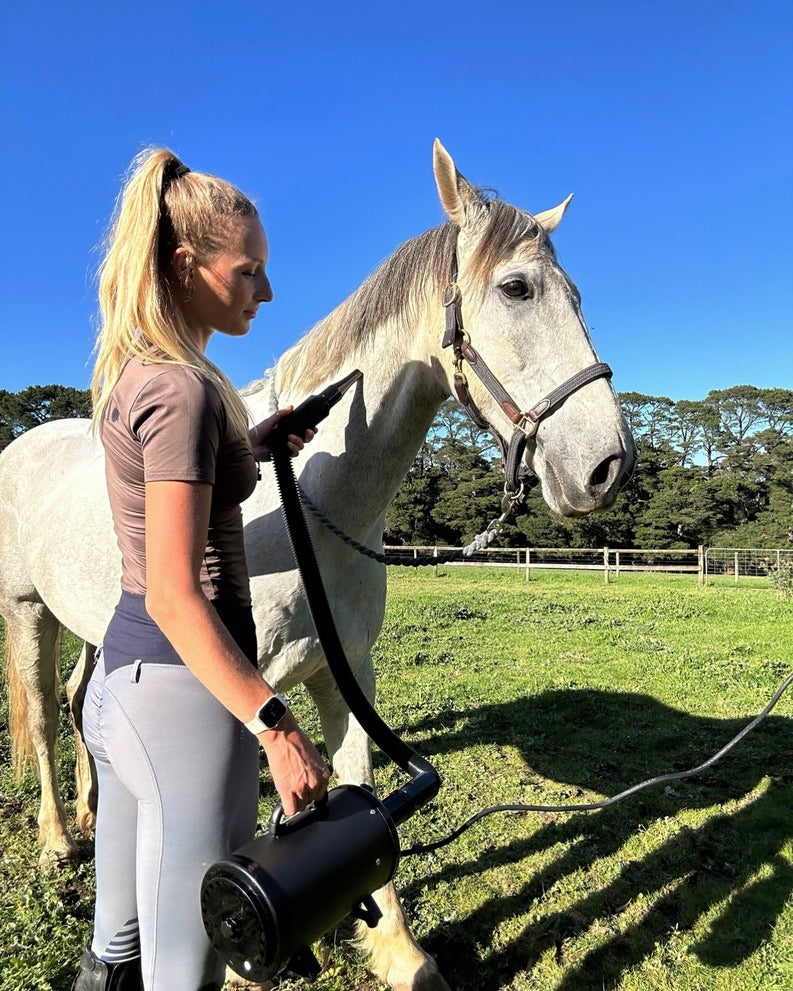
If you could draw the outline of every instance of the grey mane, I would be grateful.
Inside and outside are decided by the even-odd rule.
[[[367,346],[381,326],[398,319],[418,320],[418,309],[433,297],[440,303],[443,291],[452,276],[458,228],[453,222],[447,222],[403,244],[343,302],[322,320],[281,358],[276,367],[278,393],[299,383],[301,391],[307,392],[336,373],[344,360]],[[480,240],[467,275],[476,288],[483,288],[493,267],[524,243],[535,243],[538,252],[553,250],[541,228],[529,214],[499,200],[483,201],[483,220]]]

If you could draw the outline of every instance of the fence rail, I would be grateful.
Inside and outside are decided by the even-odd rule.
[[[443,561],[444,565],[471,567],[505,567],[525,570],[526,580],[531,580],[532,572],[542,570],[568,570],[603,571],[605,583],[618,578],[622,572],[658,572],[696,575],[698,583],[705,586],[711,577],[730,577],[736,581],[747,578],[766,578],[784,561],[793,561],[793,548],[725,548],[701,546],[696,549],[620,548],[489,548],[469,558],[460,558],[454,561]],[[388,564],[406,564],[421,557],[440,557],[461,549],[442,545],[421,545],[401,546],[389,545],[384,548]]]

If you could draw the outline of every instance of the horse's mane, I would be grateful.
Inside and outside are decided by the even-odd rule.
[[[458,229],[457,224],[446,223],[404,243],[369,276],[356,291],[313,327],[311,331],[282,356],[275,369],[277,393],[299,383],[301,391],[308,393],[331,378],[344,360],[364,348],[383,323],[402,317],[417,321],[420,307],[431,297],[440,302],[443,290],[451,276]],[[501,259],[514,251],[521,242],[533,240],[539,245],[550,243],[531,216],[501,200],[483,201],[485,217],[481,236],[467,275],[474,287],[484,287],[489,274]]]

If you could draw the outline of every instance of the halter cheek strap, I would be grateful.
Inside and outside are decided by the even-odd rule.
[[[456,280],[456,259],[455,270],[444,292],[445,330],[441,346],[453,348],[455,369],[453,386],[458,399],[476,425],[491,432],[499,445],[505,478],[505,503],[513,507],[525,497],[527,477],[519,472],[526,441],[536,434],[540,421],[553,412],[576,391],[599,378],[611,378],[613,370],[605,363],[597,362],[579,371],[523,412],[492,372],[484,360],[474,348],[463,326],[461,308],[462,296]],[[509,443],[495,427],[484,417],[471,396],[463,367],[464,361],[468,364],[496,402],[516,428]]]

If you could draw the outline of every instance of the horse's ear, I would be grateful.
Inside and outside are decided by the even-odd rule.
[[[551,233],[560,223],[574,195],[570,194],[563,202],[553,209],[534,215],[534,219],[542,226],[546,233]]]
[[[457,169],[453,160],[440,141],[436,137],[433,149],[433,169],[441,203],[449,218],[461,227],[465,226],[467,209],[481,207],[481,199],[473,187]]]

